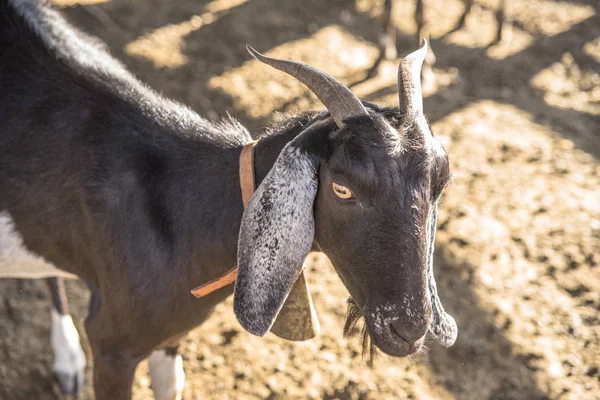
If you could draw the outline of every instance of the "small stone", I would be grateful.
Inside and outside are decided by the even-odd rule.
[[[331,352],[327,351],[329,352],[322,352],[321,354],[321,358],[331,363],[335,363],[337,360],[337,355],[336,357],[335,353]]]
[[[553,377],[561,377],[565,374],[561,365],[558,361],[554,361],[549,365],[548,370],[549,375]]]
[[[276,371],[278,372],[282,372],[286,370],[286,366],[285,363],[278,363],[275,368]]]

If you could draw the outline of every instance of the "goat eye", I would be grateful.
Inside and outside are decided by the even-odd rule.
[[[344,186],[338,184],[334,182],[332,185],[334,193],[340,198],[345,199],[350,199],[354,197],[352,191],[348,188]]]

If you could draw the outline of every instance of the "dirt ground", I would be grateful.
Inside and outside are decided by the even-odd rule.
[[[437,278],[442,300],[459,325],[459,340],[449,350],[431,342],[427,352],[411,362],[380,356],[372,367],[362,361],[359,336],[341,338],[347,293],[324,256],[313,253],[309,276],[323,333],[312,341],[296,344],[273,337],[257,338],[241,330],[233,315],[231,299],[219,306],[214,316],[203,326],[191,332],[181,347],[186,375],[184,399],[600,399],[600,3],[596,0],[509,0],[508,14],[513,23],[510,41],[488,48],[495,31],[494,9],[498,0],[480,0],[463,30],[447,35],[463,9],[461,0],[429,0],[425,2],[437,61],[424,105],[434,132],[450,154],[454,180],[442,203],[436,247]],[[55,0],[73,22],[106,41],[111,51],[146,83],[213,119],[228,112],[258,132],[276,113],[322,107],[299,83],[253,61],[244,48],[245,42],[266,53],[306,61],[335,75],[366,100],[382,104],[397,104],[396,61],[385,62],[377,78],[362,82],[366,70],[375,57],[381,0],[175,0]],[[60,399],[51,374],[49,294],[43,281],[0,281],[0,399]],[[399,0],[394,17],[402,31],[399,44],[402,56],[414,48],[413,1]],[[87,293],[82,283],[68,282],[74,317],[83,337]],[[134,399],[151,397],[145,362],[137,370]],[[92,398],[89,386],[82,398]]]

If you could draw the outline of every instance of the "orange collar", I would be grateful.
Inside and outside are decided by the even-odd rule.
[[[254,148],[258,141],[252,141],[245,145],[241,151],[239,165],[240,185],[244,207],[247,206],[254,192],[255,186],[254,163]],[[236,265],[235,267],[219,278],[214,279],[191,290],[191,293],[197,298],[203,297],[217,290],[235,282],[238,269]]]

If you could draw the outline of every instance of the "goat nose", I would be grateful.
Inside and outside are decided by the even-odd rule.
[[[415,325],[404,323],[400,321],[395,322],[390,324],[390,328],[392,332],[401,338],[410,345],[412,345],[417,342],[424,337],[427,332],[428,328],[423,324]]]

